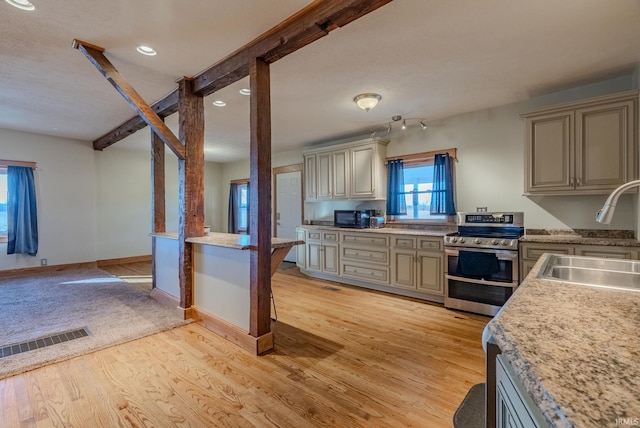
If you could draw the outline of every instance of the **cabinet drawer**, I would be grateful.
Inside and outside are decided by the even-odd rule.
[[[392,237],[392,246],[396,248],[405,249],[411,249],[415,248],[416,242],[416,238],[408,237],[404,237],[400,236],[402,237]]]
[[[388,284],[389,282],[389,269],[380,267],[365,267],[357,265],[343,263],[341,273],[342,276],[358,279],[370,282],[374,282]]]
[[[380,263],[388,265],[389,261],[389,250],[372,250],[354,247],[342,246],[341,256],[343,259],[347,259],[363,261],[369,262]]]
[[[338,232],[332,232],[334,231],[330,232],[322,232],[322,240],[325,241],[330,241],[337,242],[338,240]]]
[[[309,231],[307,237],[307,239],[312,240],[320,240],[321,238],[321,232],[317,231],[318,232],[314,231],[314,232]]]
[[[418,240],[418,249],[427,250],[442,250],[443,246],[443,238],[439,239],[433,239],[421,238],[419,239]]]
[[[364,245],[369,246],[371,245],[388,247],[389,243],[389,237],[385,235],[374,235],[373,233],[359,234],[344,233],[342,236],[342,242],[349,243]]]
[[[581,246],[583,247],[576,247],[575,254],[580,256],[623,259],[638,260],[638,254],[637,250],[633,248],[615,247]]]
[[[538,260],[542,254],[547,253],[561,254],[566,255],[570,255],[574,254],[574,250],[573,246],[567,245],[540,245],[538,246],[526,245],[522,247],[521,256],[523,259]]]

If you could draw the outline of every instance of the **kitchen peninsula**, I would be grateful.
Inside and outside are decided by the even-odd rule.
[[[191,309],[192,318],[211,330],[230,340],[234,337],[247,337],[247,342],[235,338],[234,343],[253,352],[256,344],[248,334],[250,314],[250,298],[249,281],[250,250],[249,236],[225,233],[211,233],[205,236],[189,238],[185,241],[194,244],[193,257],[193,305]],[[178,233],[154,233],[156,274],[154,294],[161,299],[177,305],[180,293],[178,278]],[[273,275],[292,246],[304,243],[303,241],[278,238],[272,238],[271,275]],[[258,354],[272,347],[273,338],[270,334],[265,343],[258,343]],[[230,330],[241,331],[247,335],[240,334],[232,335],[227,334]]]
[[[640,292],[601,288],[537,278],[539,272],[551,254],[545,254],[540,259],[506,305],[487,327],[490,337],[487,368],[488,399],[495,392],[490,373],[493,368],[510,373],[509,381],[501,383],[498,373],[498,390],[509,398],[509,403],[526,403],[519,409],[532,416],[535,422],[532,426],[575,427],[618,426],[622,420],[637,421],[640,416],[640,377],[638,332],[640,316]],[[506,405],[498,407],[498,419],[514,409]],[[491,403],[487,412],[491,414]]]

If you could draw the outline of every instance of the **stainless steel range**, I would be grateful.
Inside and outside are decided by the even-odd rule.
[[[445,236],[445,307],[493,316],[510,297],[519,283],[518,240],[524,233],[523,212],[484,212],[458,213],[458,232]]]

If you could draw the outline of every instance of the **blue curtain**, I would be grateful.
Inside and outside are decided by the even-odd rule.
[[[38,249],[38,239],[37,216],[36,197],[33,170],[29,167],[8,166],[7,171],[7,212],[8,234],[7,254],[28,254],[31,256],[36,256]]]
[[[238,233],[238,211],[237,213],[239,203],[238,200],[238,187],[237,183],[231,183],[230,186],[229,202],[228,209],[228,233]]]
[[[392,160],[388,162],[388,179],[387,192],[386,215],[406,215],[406,203],[404,191],[404,175],[403,160]]]
[[[456,215],[454,199],[452,161],[451,156],[447,153],[445,154],[436,154],[434,160],[434,172],[432,194],[430,213],[433,215],[447,215],[449,216]]]

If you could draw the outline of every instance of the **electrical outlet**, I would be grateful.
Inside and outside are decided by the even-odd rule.
[[[41,259],[41,266],[47,266],[47,262],[48,264],[46,257],[45,259]]]

